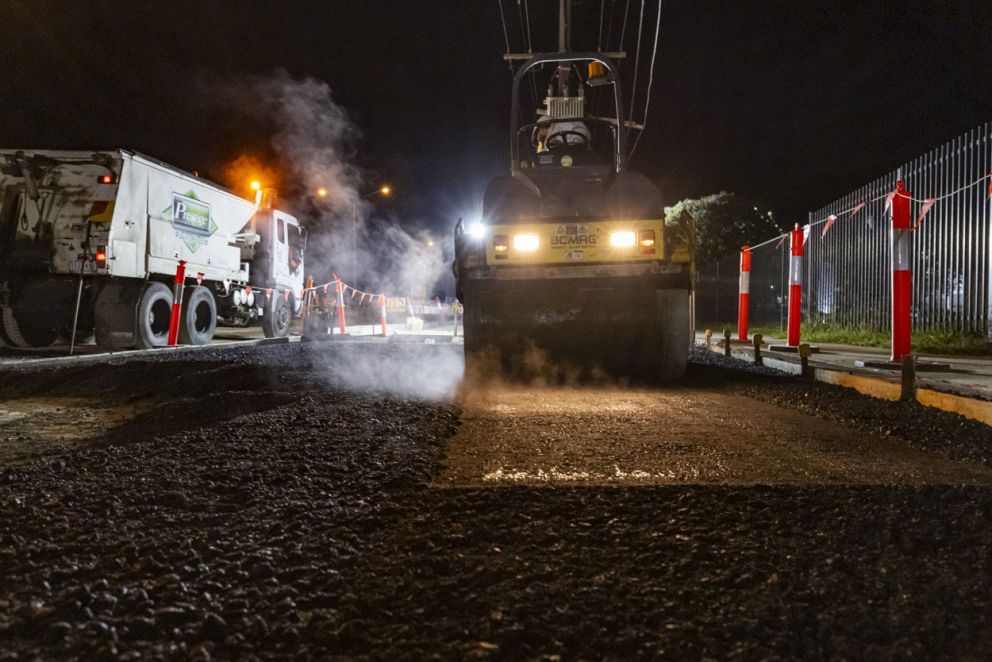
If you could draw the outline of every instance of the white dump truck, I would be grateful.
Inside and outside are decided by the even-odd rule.
[[[8,345],[25,348],[46,347],[75,333],[77,339],[93,336],[97,344],[108,348],[146,348],[166,345],[173,304],[173,284],[180,259],[187,263],[179,336],[181,343],[207,344],[218,325],[241,326],[261,324],[267,337],[285,336],[301,305],[306,235],[295,217],[261,203],[261,195],[253,203],[217,185],[152,158],[127,150],[88,151],[0,150],[0,339]]]

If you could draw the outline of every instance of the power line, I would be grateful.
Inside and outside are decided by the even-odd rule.
[[[626,31],[630,0],[626,0],[620,40],[618,50],[622,51],[624,48],[625,37]]]
[[[662,0],[659,0],[653,50],[649,72],[649,80],[646,92],[646,99],[642,122],[642,128],[635,138],[633,145],[628,155],[628,160],[632,157],[641,137],[646,130],[648,113],[650,105],[651,93],[653,84],[656,58],[658,49],[661,17],[662,5]]]
[[[635,62],[632,83],[632,89],[630,103],[630,112],[629,121],[633,125],[634,113],[634,105],[636,100],[636,96],[639,66],[639,59],[641,48],[641,42],[643,31],[643,25],[644,11],[646,0],[641,0],[641,6],[636,50],[635,57]],[[623,118],[618,118],[621,122]]]
[[[605,0],[601,0],[600,10],[599,15],[599,27],[597,45],[597,51],[602,51],[602,38],[603,32],[604,18]]]
[[[503,9],[502,4],[502,0],[496,0],[498,5],[505,40],[506,50],[506,54],[511,52],[509,41],[508,32]],[[512,63],[511,68],[512,70]]]

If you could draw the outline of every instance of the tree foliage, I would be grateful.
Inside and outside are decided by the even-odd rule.
[[[665,225],[675,232],[676,238],[688,245],[696,267],[704,267],[723,257],[738,252],[743,245],[764,241],[783,232],[771,211],[737,194],[722,191],[715,194],[696,199],[685,199],[666,209]]]

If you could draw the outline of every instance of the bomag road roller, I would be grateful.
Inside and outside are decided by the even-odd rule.
[[[543,375],[610,375],[643,383],[672,381],[685,373],[690,342],[689,251],[666,232],[661,194],[644,176],[626,170],[623,163],[630,123],[624,120],[617,62],[623,53],[560,53],[527,55],[513,77],[511,120],[511,173],[492,181],[485,192],[481,220],[458,223],[455,230],[455,273],[458,299],[463,303],[466,362],[469,372],[499,367],[507,376],[527,379]],[[521,82],[531,70],[554,70],[546,98],[533,123],[521,123],[519,101]],[[590,113],[586,88],[605,95],[616,116],[603,118]]]

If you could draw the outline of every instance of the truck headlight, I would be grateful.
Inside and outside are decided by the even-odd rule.
[[[621,248],[631,247],[635,245],[636,241],[636,233],[633,231],[614,231],[610,233],[610,244],[612,247]]]
[[[538,250],[539,245],[539,239],[537,234],[520,234],[513,236],[513,248],[518,251],[527,252]]]

